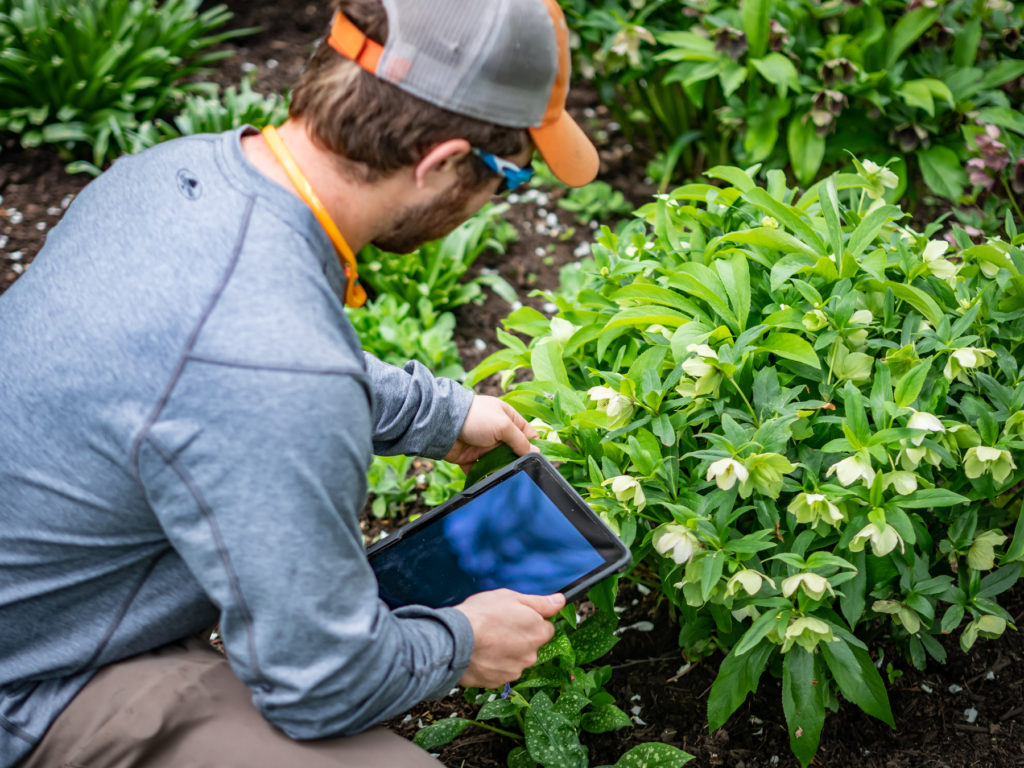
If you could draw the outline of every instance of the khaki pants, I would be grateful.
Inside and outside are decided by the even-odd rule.
[[[252,706],[249,690],[239,681],[224,658],[203,641],[194,638],[103,668],[65,709],[19,768],[406,768],[443,768],[428,753],[397,735],[379,727],[359,735],[314,741],[294,741],[264,720]]]

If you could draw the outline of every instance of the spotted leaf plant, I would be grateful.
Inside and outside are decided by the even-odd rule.
[[[618,235],[604,228],[587,262],[564,269],[560,289],[546,297],[557,309],[552,318],[525,307],[510,314],[498,334],[504,346],[470,373],[470,382],[496,374],[510,387],[504,397],[540,426],[542,449],[635,552],[635,577],[662,591],[679,618],[679,642],[688,656],[724,653],[708,702],[709,726],[720,728],[767,673],[779,677],[793,752],[807,766],[816,752],[826,712],[843,697],[891,726],[895,723],[875,660],[879,641],[896,642],[916,667],[947,655],[939,635],[956,633],[964,650],[1015,627],[997,599],[1020,578],[1024,551],[1021,499],[1024,474],[1024,241],[1009,220],[1005,237],[974,245],[962,232],[954,249],[938,237],[939,224],[913,229],[903,211],[882,198],[889,169],[855,161],[855,173],[839,173],[804,191],[789,188],[782,173],[769,170],[765,187],[754,182],[757,168],[716,167],[707,173],[715,183],[690,183],[643,206]]]

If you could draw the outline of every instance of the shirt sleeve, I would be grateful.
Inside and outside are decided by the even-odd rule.
[[[252,690],[255,708],[291,737],[303,739],[358,732],[423,700],[447,693],[467,667],[473,642],[469,620],[456,609],[403,608],[392,612],[378,597],[376,581],[366,558],[358,518],[365,499],[372,426],[369,383],[362,369],[336,373],[263,370],[193,361],[185,369],[157,419],[141,436],[137,458],[139,476],[167,537],[219,611],[221,632],[229,661],[239,678]]]
[[[371,354],[363,352],[374,400],[373,417],[373,453],[380,455],[408,454],[433,458],[443,458],[451,448],[461,430],[474,396],[473,392],[450,379],[434,376],[419,362],[413,360],[401,368],[383,362]]]

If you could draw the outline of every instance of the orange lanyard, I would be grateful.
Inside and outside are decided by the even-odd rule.
[[[294,158],[273,126],[269,125],[261,130],[265,140],[278,161],[282,166],[299,195],[311,209],[332,242],[339,258],[342,262],[347,281],[345,292],[345,303],[351,307],[362,307],[368,297],[364,289],[358,282],[357,264],[354,254],[314,191],[311,184],[302,172]]]

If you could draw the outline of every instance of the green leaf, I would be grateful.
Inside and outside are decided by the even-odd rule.
[[[790,736],[791,749],[805,768],[811,762],[817,749],[825,716],[825,705],[827,701],[827,683],[817,654],[810,653],[798,645],[785,654],[783,664],[783,707]]]
[[[906,49],[910,46],[937,21],[942,11],[941,8],[919,8],[902,16],[888,35],[889,44],[886,54],[886,69],[891,69],[898,61]]]
[[[760,677],[775,646],[767,642],[758,645],[749,652],[740,656],[736,655],[735,650],[727,655],[721,664],[708,698],[708,718],[709,728],[712,732],[723,726],[731,715],[743,702],[749,694],[756,691]]]
[[[521,699],[517,696],[517,700],[510,699],[496,698],[483,704],[479,710],[476,716],[478,720],[496,719],[514,715],[526,705],[520,703]]]
[[[755,188],[755,183],[749,174],[745,170],[730,166],[715,166],[705,172],[706,176],[726,181],[744,193],[748,192]]]
[[[533,370],[535,381],[552,381],[569,387],[569,380],[562,357],[562,346],[553,338],[546,338],[541,340],[536,344],[531,353],[531,366]]]
[[[907,302],[916,309],[934,326],[938,326],[945,315],[943,311],[933,298],[922,290],[910,285],[889,280],[883,281],[869,278],[857,287],[873,291],[883,292],[887,289],[892,291],[897,298]]]
[[[899,497],[898,506],[905,509],[929,509],[970,503],[970,499],[960,494],[944,489],[937,488],[918,490],[906,496]]]
[[[785,332],[776,332],[767,336],[758,346],[759,350],[769,352],[783,358],[807,365],[820,370],[820,363],[818,355],[810,343],[797,334]]]
[[[587,750],[580,742],[576,731],[571,721],[563,715],[549,709],[543,709],[537,706],[530,706],[526,713],[524,733],[527,748],[531,757],[546,768],[587,768],[588,764]]]
[[[851,235],[848,246],[850,252],[855,259],[859,259],[864,250],[875,241],[881,230],[889,221],[897,220],[905,215],[898,206],[885,205],[875,209],[861,220]]]
[[[772,52],[761,58],[749,61],[766,80],[776,86],[781,97],[785,97],[790,89],[797,93],[801,90],[798,80],[798,72],[789,58],[779,52]]]
[[[618,622],[614,614],[599,612],[588,618],[570,638],[571,643],[576,652],[576,663],[582,666],[596,660],[606,654],[618,642],[618,638],[613,634]]]
[[[845,639],[839,639],[835,642],[819,644],[822,655],[841,693],[864,711],[894,728],[895,726],[884,684],[867,651],[850,645]]]
[[[575,663],[575,652],[572,645],[564,632],[558,631],[551,641],[550,641],[540,648],[538,652],[537,664],[543,664],[555,658],[568,658],[573,666]]]
[[[747,38],[751,57],[758,58],[764,56],[768,46],[769,18],[770,0],[743,0],[740,4],[740,12],[744,32]]]
[[[963,194],[968,181],[967,173],[956,153],[948,147],[939,145],[919,150],[916,154],[924,181],[931,191],[956,202]]]
[[[791,114],[787,129],[787,148],[791,165],[799,183],[803,185],[811,184],[819,171],[825,155],[826,147],[826,139],[818,135],[816,127],[806,114],[800,117]]]
[[[977,119],[981,122],[991,123],[999,127],[1008,129],[1024,135],[1024,116],[1021,115],[1020,111],[1009,107],[991,107],[981,111]],[[1024,62],[1021,62],[1022,69],[1024,69]]]
[[[633,724],[629,716],[614,704],[605,704],[594,708],[582,716],[581,723],[582,729],[590,733],[604,733],[609,731],[632,726]]]
[[[773,217],[781,224],[797,236],[820,257],[825,255],[824,245],[817,233],[808,221],[804,212],[799,209],[776,200],[764,188],[756,187],[744,193],[744,197],[754,205]]]
[[[448,743],[459,735],[472,721],[464,718],[454,717],[445,719],[421,729],[414,735],[413,742],[424,749],[430,750]]]
[[[659,743],[647,743],[636,746],[621,756],[612,768],[679,768],[695,757],[678,748],[667,744]]]
[[[801,253],[814,257],[818,255],[815,251],[800,240],[792,235],[782,230],[768,227],[757,227],[752,229],[729,233],[721,237],[721,241],[748,244],[769,248],[785,253]]]
[[[909,371],[900,378],[896,385],[894,397],[896,405],[902,408],[910,406],[917,398],[927,380],[931,365],[930,359],[917,364]]]
[[[528,750],[524,747],[516,747],[507,755],[507,764],[508,768],[537,768],[537,763],[529,754]]]

